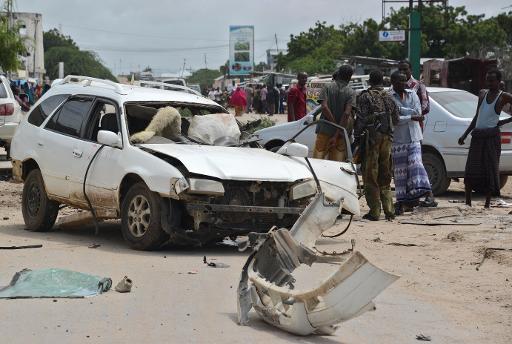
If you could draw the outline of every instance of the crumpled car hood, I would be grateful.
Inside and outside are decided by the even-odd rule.
[[[293,182],[302,179],[307,179],[312,178],[312,174],[305,164],[288,157],[280,155],[261,149],[251,148],[172,144],[142,144],[141,147],[155,151],[177,159],[186,167],[189,172],[226,180],[250,180],[284,182]]]

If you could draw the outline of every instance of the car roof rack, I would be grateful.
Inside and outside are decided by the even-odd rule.
[[[163,88],[164,89],[168,89],[178,91],[186,91],[186,92],[200,96],[202,96],[202,94],[188,87],[180,85],[165,83],[166,82],[151,81],[141,80],[138,82],[140,87],[144,87],[143,84],[145,84],[149,86],[159,86]]]
[[[84,87],[91,86],[91,83],[94,82],[99,83],[113,87],[116,93],[121,94],[127,94],[127,91],[119,84],[109,80],[101,79],[86,76],[68,75],[58,83],[60,84],[73,83],[80,83],[84,81],[86,82],[83,85]]]

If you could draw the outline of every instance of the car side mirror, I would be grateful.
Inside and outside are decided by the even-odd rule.
[[[98,132],[97,139],[98,143],[104,145],[116,148],[122,148],[122,143],[120,137],[116,133],[109,131],[105,130],[101,130]]]
[[[309,150],[307,146],[296,142],[290,142],[285,144],[275,153],[290,156],[307,158],[309,154]]]

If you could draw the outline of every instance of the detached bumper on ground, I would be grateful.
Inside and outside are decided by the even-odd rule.
[[[249,323],[248,313],[253,307],[261,318],[270,324],[289,332],[300,335],[316,334],[332,334],[335,330],[334,325],[357,316],[373,308],[372,300],[399,277],[381,270],[367,261],[360,252],[352,252],[348,258],[340,256],[326,256],[317,254],[313,250],[316,240],[323,232],[334,224],[341,208],[341,203],[328,203],[323,193],[317,195],[313,202],[308,206],[290,231],[283,229],[276,229],[264,234],[250,234],[247,245],[254,249],[243,268],[238,290],[238,321],[242,326]],[[341,264],[338,270],[315,288],[308,290],[295,290],[295,278],[293,273],[302,263],[310,266],[314,263],[325,264]]]

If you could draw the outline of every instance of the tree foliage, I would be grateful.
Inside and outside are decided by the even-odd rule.
[[[207,69],[202,69],[194,71],[186,80],[188,84],[199,84],[202,90],[206,89],[213,84],[214,79],[222,75],[222,74],[219,70]]]
[[[407,42],[378,42],[378,31],[389,29],[407,29],[409,20],[409,10],[406,6],[396,10],[392,9],[390,14],[380,23],[372,19],[368,19],[361,23],[351,23],[340,25],[336,27],[323,22],[317,22],[314,27],[295,36],[291,35],[288,45],[288,53],[278,57],[278,69],[282,71],[317,73],[331,73],[342,56],[365,56],[381,58],[402,59],[407,58]],[[430,57],[454,58],[468,55],[476,57],[487,57],[490,53],[494,53],[505,47],[512,45],[512,12],[506,13],[487,19],[482,15],[472,15],[467,12],[464,6],[456,7],[449,6],[445,7],[431,3],[422,7],[422,39],[421,46],[422,56]]]
[[[2,16],[0,19],[0,67],[4,72],[13,71],[17,70],[19,66],[19,55],[22,55],[26,53],[26,51],[23,38],[19,35],[17,27],[9,28],[8,22],[7,18]]]
[[[52,79],[58,78],[58,62],[64,62],[65,75],[81,75],[117,81],[108,68],[103,65],[97,54],[93,52],[80,50],[74,41],[68,36],[63,36],[56,28],[43,33],[43,37],[45,54],[45,66],[47,71],[47,75]]]

